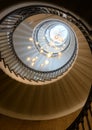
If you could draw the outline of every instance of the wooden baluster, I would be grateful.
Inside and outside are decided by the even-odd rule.
[[[88,110],[88,116],[91,128],[92,130],[92,116],[89,109]]]
[[[89,106],[89,110],[92,117],[92,112],[91,103]]]
[[[84,120],[81,121],[82,129],[83,130],[85,130],[84,125]]]
[[[89,130],[91,130],[90,121],[89,123],[88,113],[86,113],[86,118]]]
[[[79,130],[79,124],[76,123],[75,128],[75,130]]]

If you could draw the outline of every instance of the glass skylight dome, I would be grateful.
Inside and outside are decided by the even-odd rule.
[[[68,34],[68,32],[66,28],[65,29],[64,25],[54,25],[51,29],[47,29],[46,34],[47,32],[47,39],[49,39],[54,43],[56,43],[54,45],[58,46],[63,44],[67,38]],[[57,24],[58,24],[58,23],[57,22]],[[49,33],[49,34],[48,35],[48,33]]]
[[[38,47],[40,51],[42,47],[43,50],[45,54],[50,53],[52,57],[53,56],[60,55],[61,52],[65,50],[65,49],[69,44],[69,31],[70,31],[66,24],[65,24],[62,22],[58,20],[54,19],[49,19],[47,20],[42,22],[38,25],[37,26],[36,28],[35,26],[34,34],[32,35],[35,35],[34,38],[36,44],[39,43],[38,46]]]

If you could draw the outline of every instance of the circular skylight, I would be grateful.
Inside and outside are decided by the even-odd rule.
[[[59,46],[63,44],[67,38],[68,34],[68,32],[64,25],[60,24],[61,25],[54,25],[54,27],[52,27],[49,31],[49,37],[52,41],[53,42],[54,42],[56,46]],[[48,29],[47,30],[48,32]]]
[[[64,51],[65,49],[69,44],[69,34],[68,32],[70,31],[69,27],[65,26],[67,25],[61,21],[60,21],[56,19],[47,19],[49,20],[45,20],[40,23],[40,24],[35,27],[34,34],[34,39],[36,44],[39,43],[38,46],[36,45],[37,46],[39,50],[43,50],[45,52],[50,53],[51,56],[59,55],[61,51]],[[67,39],[67,43],[66,41]]]

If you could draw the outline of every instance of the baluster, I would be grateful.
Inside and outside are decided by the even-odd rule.
[[[12,51],[11,50],[8,54],[7,52],[7,55],[4,55],[4,59],[8,58],[9,57],[14,57],[14,55]]]
[[[12,16],[12,17],[19,18],[21,17],[21,15],[15,14],[13,15]]]
[[[7,48],[1,52],[2,57],[3,57],[12,51],[11,50],[10,48]]]
[[[76,123],[75,128],[75,130],[79,130],[79,124]]]
[[[24,78],[28,80],[29,74],[31,70],[27,69],[26,71],[26,75],[25,73]]]
[[[7,24],[2,24],[1,23],[0,28],[11,28],[15,25]]]
[[[92,117],[92,112],[91,103],[89,106],[89,110]]]
[[[43,75],[41,78],[44,80],[45,80],[46,74],[44,72]]]
[[[92,116],[88,107],[88,117],[91,129],[92,129]]]
[[[35,80],[35,76],[36,72],[32,72],[30,79],[31,81],[31,79],[35,81],[34,78]]]
[[[12,70],[10,71],[14,70],[18,63],[17,59],[14,57],[9,65],[9,68]]]
[[[18,65],[14,71],[15,73],[21,75],[22,77],[22,74],[21,74],[23,70],[21,68],[21,64],[18,64]]]
[[[56,75],[56,72],[53,72],[53,79]]]
[[[22,77],[25,78],[26,77],[28,70],[27,72],[28,68],[24,67],[23,70]]]
[[[20,63],[20,70],[17,72],[22,76],[20,77],[24,78],[25,73],[26,75],[25,66]]]
[[[9,39],[9,36],[5,35],[7,36],[0,36],[0,42],[4,40]]]
[[[40,73],[40,81],[44,81],[44,73]]]
[[[30,70],[29,74],[27,78],[29,81],[33,80],[33,74],[34,76],[33,71]]]
[[[8,16],[8,19],[14,20],[16,22],[19,18],[12,16]]]
[[[3,43],[4,44],[0,43],[0,49],[2,52],[3,48],[5,48],[9,45],[5,43],[7,42],[3,42]]]
[[[13,19],[8,18],[4,20],[6,21],[4,22],[7,22],[15,24],[16,21]]]
[[[4,59],[5,63],[10,65],[11,63],[15,61],[14,56],[12,55],[9,56],[8,54],[5,58],[4,56]]]
[[[2,25],[10,25],[14,26],[15,24],[15,22],[10,21],[6,20],[4,21],[3,21]]]
[[[0,39],[0,44],[5,44],[3,43],[7,44],[8,41],[9,43],[9,38],[6,37],[6,39]]]
[[[45,74],[44,75],[44,79],[48,79],[48,73],[47,73]]]
[[[54,76],[53,78],[57,78],[58,74],[58,71],[55,71]]]
[[[82,119],[81,123],[82,127],[82,130],[85,130],[84,125],[84,120]]]
[[[36,72],[34,77],[34,81],[38,82],[37,81],[39,80],[38,75],[38,73]]]
[[[86,111],[86,118],[89,130],[91,130],[90,121],[89,123],[88,114]]]
[[[13,71],[17,74],[20,74],[22,77],[22,73],[23,71],[22,66],[20,62],[19,61],[16,67]]]
[[[39,81],[42,81],[43,77],[42,75],[44,74],[39,72]]]
[[[6,32],[1,32],[0,30],[0,37],[6,36],[10,34]]]

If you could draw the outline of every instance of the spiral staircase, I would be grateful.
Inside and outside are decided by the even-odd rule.
[[[68,115],[78,111],[76,115],[72,119],[70,123],[74,123],[67,129],[72,130],[76,130],[80,129],[87,130],[91,130],[92,128],[91,119],[92,121],[92,92],[91,88],[92,80],[92,54],[91,56],[92,48],[92,36],[90,35],[91,31],[81,19],[73,14],[62,8],[58,7],[54,5],[41,3],[29,3],[25,4],[20,4],[9,8],[2,12],[0,16],[0,75],[0,113],[14,118],[29,120],[40,120],[40,121],[53,119],[60,118],[67,117]],[[75,43],[74,50],[70,58],[65,65],[62,66],[57,69],[48,71],[42,71],[43,68],[37,70],[33,68],[28,66],[19,56],[15,49],[14,43],[20,43],[21,39],[25,41],[25,36],[27,36],[27,32],[30,33],[28,26],[24,25],[23,21],[26,22],[33,22],[30,20],[39,21],[43,21],[44,18],[49,19],[58,19],[69,26],[73,31],[75,33],[71,34],[70,32],[71,40],[73,34],[75,36]],[[23,52],[19,51],[23,57],[24,58]],[[40,17],[32,17],[37,14]],[[85,121],[87,125],[85,127],[84,123]],[[63,50],[62,52],[63,56],[64,54]],[[84,117],[87,119],[84,121]],[[51,129],[54,130],[54,128]],[[31,54],[32,55],[33,51]]]

